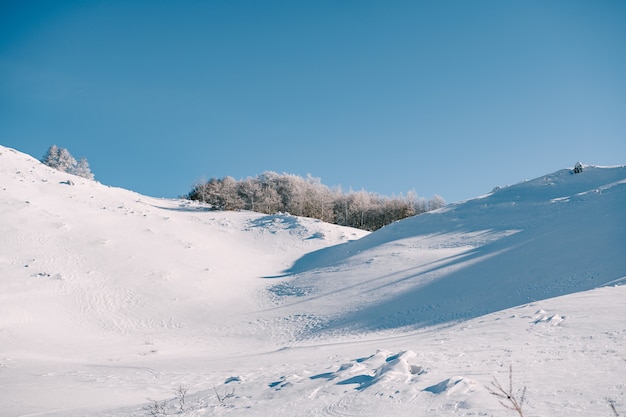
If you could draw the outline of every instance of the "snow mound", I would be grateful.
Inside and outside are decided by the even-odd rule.
[[[461,384],[462,390],[467,390],[469,386],[476,385],[472,381],[468,381],[462,377],[452,377],[444,380],[434,385],[428,387],[424,389],[425,392],[429,392],[435,394],[440,394],[448,392],[448,393],[459,390],[460,387],[457,385]]]
[[[543,323],[551,325],[556,326],[562,323],[565,319],[565,317],[555,313],[548,313],[543,310],[538,310],[535,314],[533,318],[533,324],[539,324]]]
[[[337,371],[319,374],[311,376],[310,379],[318,379],[337,380],[336,385],[352,385],[357,391],[374,388],[379,389],[381,385],[395,385],[398,381],[406,384],[410,384],[414,383],[418,380],[418,376],[426,372],[423,367],[415,363],[411,363],[416,356],[415,352],[405,351],[393,354],[387,351],[379,350],[377,353],[365,358],[358,359],[348,362],[342,364]]]

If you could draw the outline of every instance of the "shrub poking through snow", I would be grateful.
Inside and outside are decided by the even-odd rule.
[[[508,389],[505,389],[498,380],[494,376],[494,381],[487,388],[490,393],[497,398],[498,398],[501,405],[506,408],[517,412],[520,417],[523,417],[523,413],[522,408],[525,401],[526,387],[523,388],[519,397],[514,393],[512,377],[512,364],[509,368],[509,384]]]
[[[166,411],[166,401],[162,401],[160,402],[156,400],[147,399],[152,402],[147,406],[147,410],[150,416],[157,417],[162,416],[167,414]]]
[[[229,392],[223,391],[225,392],[221,395],[216,387],[214,387],[215,394],[220,406],[225,406],[227,405],[226,400],[235,397],[234,388]]]
[[[614,416],[616,417],[620,417],[620,415],[617,410],[615,405],[615,401],[611,399],[608,399],[609,407],[610,407],[612,411]]]

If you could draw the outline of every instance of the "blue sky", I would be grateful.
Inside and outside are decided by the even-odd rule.
[[[231,176],[237,179],[272,171],[319,177],[324,184],[391,195],[414,190],[424,198],[437,194],[452,202],[484,194],[497,185],[507,185],[572,166],[577,161],[605,165],[626,164],[626,1],[587,1],[365,1],[164,1],[58,1],[3,1],[0,6],[0,143],[40,158],[52,143],[69,149],[75,157],[87,157],[98,181],[159,197],[184,195],[200,178]]]

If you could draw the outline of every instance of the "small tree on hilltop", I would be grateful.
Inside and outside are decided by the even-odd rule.
[[[56,169],[64,172],[73,173],[77,164],[76,160],[70,153],[66,148],[60,148],[59,153],[58,164]]]
[[[91,172],[89,164],[86,158],[85,159],[84,157],[79,159],[71,173],[78,176],[92,180],[94,179],[94,174]]]
[[[94,176],[90,169],[89,165],[86,158],[82,158],[77,161],[66,148],[60,148],[53,144],[48,150],[41,160],[41,162],[48,166],[63,172],[65,172],[85,178],[93,180]]]
[[[59,156],[60,150],[56,145],[52,145],[48,150],[41,160],[42,163],[48,166],[56,169],[59,165]]]

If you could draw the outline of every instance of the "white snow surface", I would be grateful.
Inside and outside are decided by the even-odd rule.
[[[156,199],[59,172],[18,151],[0,146],[0,416],[213,416],[512,416],[488,390],[495,378],[508,388],[511,366],[514,394],[526,387],[525,416],[608,416],[626,413],[626,286],[626,200],[626,167],[585,166],[579,175],[565,169],[536,179],[497,189],[493,193],[393,224],[371,233],[284,214],[266,215],[249,212],[219,212],[201,204],[183,200]],[[179,388],[187,390],[182,406]]]

